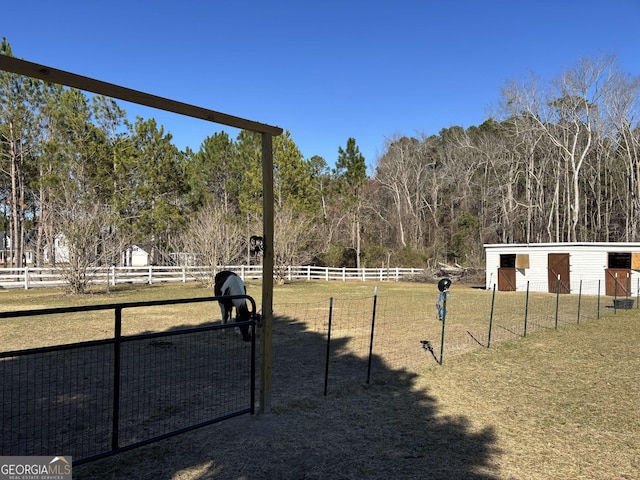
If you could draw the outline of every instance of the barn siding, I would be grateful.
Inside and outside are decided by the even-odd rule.
[[[612,252],[622,252],[635,253],[640,252],[640,243],[549,243],[545,244],[514,244],[510,245],[490,244],[485,245],[486,269],[486,289],[493,289],[495,284],[497,289],[497,277],[501,254],[529,254],[529,269],[516,269],[516,291],[526,291],[529,281],[529,291],[548,292],[548,253],[565,253],[569,254],[571,293],[579,293],[582,280],[582,294],[598,294],[598,286],[603,296],[605,292],[605,271],[607,267],[607,253]],[[640,278],[640,272],[636,270],[631,270],[631,295],[638,295],[638,282]]]

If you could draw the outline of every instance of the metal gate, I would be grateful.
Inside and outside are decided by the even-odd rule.
[[[122,336],[122,309],[199,302],[216,302],[221,297],[213,297],[0,313],[0,318],[51,315],[94,310],[114,310],[114,338],[71,344],[0,353],[0,400],[2,404],[0,435],[0,455],[41,455],[45,452],[72,456],[74,465],[128,450],[229,418],[255,412],[255,302],[250,296],[235,296],[225,298],[246,298],[252,306],[251,321],[224,325],[212,324],[163,332]],[[238,325],[249,325],[252,331],[252,342],[243,342],[239,336],[225,333]]]

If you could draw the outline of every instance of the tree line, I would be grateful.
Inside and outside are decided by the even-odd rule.
[[[276,266],[312,263],[333,266],[428,266],[440,261],[480,267],[486,242],[636,241],[640,217],[640,131],[638,127],[639,78],[622,72],[614,56],[584,59],[547,83],[534,78],[504,85],[494,113],[479,126],[443,128],[437,136],[390,136],[370,173],[354,137],[336,149],[336,159],[304,158],[288,130],[273,139],[274,181],[274,249]],[[198,150],[176,148],[169,133],[153,119],[128,119],[125,110],[112,99],[0,71],[0,203],[2,227],[10,241],[3,253],[4,265],[21,266],[27,249],[33,252],[35,265],[65,263],[73,290],[82,291],[88,268],[122,263],[122,252],[134,244],[147,250],[153,264],[194,263],[211,266],[259,261],[259,238],[262,230],[261,135],[241,130],[235,139],[222,130],[204,139]],[[56,258],[56,241],[64,241],[68,258]],[[4,38],[0,47],[1,55],[12,55],[11,45]]]

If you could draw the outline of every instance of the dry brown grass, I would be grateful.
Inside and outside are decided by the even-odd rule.
[[[380,323],[389,322],[393,317],[405,326],[400,342],[406,354],[390,363],[381,357],[377,368],[386,368],[387,375],[374,377],[372,384],[360,383],[330,390],[329,395],[279,396],[268,414],[241,417],[74,469],[74,478],[83,479],[351,479],[635,479],[640,468],[640,357],[637,352],[640,335],[640,313],[635,309],[596,319],[583,315],[579,324],[561,325],[556,331],[547,309],[555,310],[554,300],[544,308],[541,300],[530,315],[537,315],[547,323],[521,339],[510,332],[503,340],[496,337],[489,350],[468,339],[486,330],[491,301],[490,292],[455,286],[450,300],[445,345],[459,337],[468,347],[464,356],[446,348],[442,367],[418,348],[420,338],[439,339],[439,325],[434,315],[437,292],[434,285],[389,283],[379,285]],[[274,311],[293,312],[304,302],[323,308],[329,297],[354,299],[373,295],[373,284],[325,282],[279,286],[274,293]],[[495,321],[504,331],[522,329],[522,296],[500,295],[506,297],[494,306]],[[56,303],[92,301],[99,303],[130,301],[131,292],[116,292],[107,297],[42,299],[30,291],[17,294],[32,305],[52,307]],[[299,340],[314,338],[310,310],[301,309],[280,325],[296,326]],[[160,298],[211,295],[208,291],[192,286],[150,288]],[[155,311],[136,316],[134,330],[144,330],[152,319],[155,328],[168,328],[171,320]],[[220,318],[218,311],[205,311],[173,313],[173,321],[182,324]],[[305,359],[303,348],[297,357],[281,358],[274,346],[274,385],[284,367]],[[105,328],[103,320],[82,320],[95,333]],[[259,304],[259,287],[250,283],[249,292]],[[137,300],[147,299],[145,288],[134,292]],[[403,357],[412,365],[406,369],[396,365]],[[41,330],[51,338],[61,329]],[[20,308],[18,303],[3,302],[4,308]],[[295,389],[296,377],[291,377],[289,387]],[[303,383],[305,372],[300,371],[298,381]],[[36,322],[30,328],[46,328]]]
[[[114,314],[113,310],[96,311],[48,316],[36,316],[0,320],[2,326],[1,335],[3,350],[15,350],[27,348],[79,342],[114,337]],[[1,311],[9,311],[121,303],[130,302],[213,296],[212,290],[204,288],[195,283],[183,284],[140,286],[122,286],[106,291],[102,288],[94,288],[92,293],[84,295],[67,295],[60,289],[0,290]],[[207,321],[219,320],[220,316],[219,310],[208,303],[139,308],[123,311],[123,335],[145,332],[151,330],[160,331],[180,325],[198,325]]]

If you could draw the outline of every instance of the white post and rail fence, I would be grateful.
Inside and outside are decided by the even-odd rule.
[[[201,281],[209,275],[208,267],[190,266],[165,266],[119,267],[94,268],[87,272],[90,285],[149,284]],[[310,266],[289,266],[276,269],[279,277],[287,281],[301,280],[342,281],[395,281],[406,280],[424,273],[424,269],[416,268],[341,268]],[[0,268],[0,289],[19,288],[28,289],[46,287],[60,287],[66,284],[64,268],[46,267],[25,267],[21,268]],[[245,280],[262,279],[262,265],[239,266],[221,266],[216,270],[230,270],[236,272]]]

